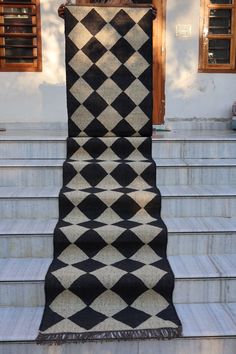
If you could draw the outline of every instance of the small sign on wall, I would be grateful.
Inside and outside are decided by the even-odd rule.
[[[192,36],[192,26],[189,24],[177,24],[176,27],[176,37],[188,38]]]

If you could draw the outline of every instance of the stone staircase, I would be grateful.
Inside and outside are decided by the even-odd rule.
[[[202,354],[234,354],[236,346],[236,134],[229,131],[198,131],[155,133],[153,137],[153,153],[157,166],[157,184],[162,194],[162,216],[168,226],[169,234],[168,251],[169,259],[176,278],[174,297],[176,308],[183,324],[184,338],[168,341],[147,341],[70,344],[59,346],[39,346],[34,342],[42,315],[44,300],[44,278],[52,257],[52,237],[58,214],[58,195],[62,182],[62,167],[66,152],[66,132],[34,131],[16,132],[10,130],[0,135],[0,302],[0,354],[76,354]]]

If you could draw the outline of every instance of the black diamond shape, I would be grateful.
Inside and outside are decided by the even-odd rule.
[[[84,129],[84,133],[85,132],[87,136],[95,136],[93,137],[99,136],[101,137],[105,135],[108,131],[103,124],[98,121],[98,119],[93,119],[91,123]]]
[[[151,91],[152,89],[152,77],[151,68],[150,66],[138,77],[140,78],[138,78],[147,89],[147,90]]]
[[[111,78],[123,91],[135,80],[135,76],[123,65],[121,65],[114,73],[111,77]]]
[[[167,308],[163,310],[156,315],[158,318],[165,319],[163,320],[174,322],[177,326],[181,325],[181,323],[179,319],[175,309],[173,305],[171,303]]]
[[[46,275],[45,280],[45,287],[46,303],[48,304],[52,303],[55,298],[62,293],[65,289],[61,282],[50,272],[55,270],[53,268],[53,263],[52,266],[50,266],[49,270]],[[63,267],[64,266],[60,267],[63,268]]]
[[[80,105],[80,103],[69,90],[67,87],[67,103],[68,101],[67,108],[69,117],[71,117],[76,110]],[[70,123],[72,123],[71,120]]]
[[[138,148],[137,148],[140,153],[142,154],[145,159],[150,159],[152,148],[152,142],[151,137],[147,137],[149,138],[145,138],[141,144],[140,144]]]
[[[138,51],[145,59],[150,65],[152,62],[152,40],[151,38],[145,42]]]
[[[161,199],[160,195],[156,194],[152,200],[145,206],[145,212],[146,210],[148,214],[154,218],[158,217],[159,213],[160,215],[161,205]]]
[[[87,164],[80,172],[80,173],[88,183],[92,186],[96,186],[107,174],[106,172],[100,164],[96,163],[90,163],[92,164]]]
[[[58,257],[71,243],[60,228],[56,227],[54,231],[54,258]]]
[[[68,37],[67,36],[66,45],[66,63],[69,63],[70,61],[75,55],[78,51],[79,50],[78,48],[72,40]],[[70,65],[67,66],[70,67]]]
[[[149,245],[159,257],[163,258],[166,257],[166,250],[167,238],[167,234],[166,230],[162,230],[161,232],[157,231],[157,235],[150,243],[149,241]]]
[[[123,36],[135,25],[135,23],[129,15],[122,9],[121,9],[110,22],[110,23],[122,37]]]
[[[149,37],[151,37],[152,33],[152,12],[150,9],[140,20],[138,23],[138,24]]]
[[[121,63],[125,63],[135,51],[133,47],[123,38],[120,38],[116,43],[110,50],[120,61]]]
[[[90,138],[83,146],[84,150],[90,154],[92,158],[96,158],[102,154],[107,148],[107,146],[101,139],[97,138]]]
[[[123,195],[110,207],[123,219],[128,219],[134,216],[137,212],[137,211],[141,209],[141,208],[132,198],[127,195]]]
[[[126,220],[122,220],[124,221],[121,221],[113,224],[120,227],[121,227],[125,229],[132,229],[132,228],[137,226],[141,224],[138,223],[133,221]]]
[[[90,58],[93,63],[97,63],[95,62],[98,61],[107,50],[106,49],[95,37],[92,37],[84,46],[82,49],[83,52]]]
[[[144,312],[133,308],[131,307],[127,307],[118,313],[113,316],[113,318],[133,328],[135,328],[145,321],[149,318],[151,317],[151,316]]]
[[[98,296],[106,290],[106,289],[102,284],[94,275],[90,274],[84,274],[74,281],[68,289],[76,295],[79,296],[86,305],[90,305]]]
[[[132,135],[137,132],[136,131],[129,123],[124,120],[121,120],[112,130],[113,133],[117,136],[125,137],[129,136],[133,136]]]
[[[99,323],[103,321],[108,317],[96,311],[95,311],[89,307],[86,307],[86,308],[69,317],[69,321],[70,320],[75,323],[81,327],[87,329],[85,330],[89,330],[95,326]]]
[[[68,163],[66,160],[63,165],[63,180],[65,187],[77,174],[77,172],[71,163]]]
[[[112,144],[111,148],[114,152],[120,159],[124,159],[128,157],[135,149],[135,148],[127,139],[123,138],[119,138]]]
[[[52,311],[50,307],[46,305],[44,311],[43,318],[41,322],[39,330],[41,331],[45,331],[46,330],[50,327],[58,323],[63,320],[64,320],[64,317],[60,316],[60,315],[53,311]]]
[[[107,78],[107,77],[94,63],[82,77],[94,90],[97,90]]]
[[[162,296],[169,302],[173,301],[172,300],[172,295],[174,288],[174,276],[172,271],[169,267],[169,273],[165,274],[157,283],[153,288],[154,292],[155,291]]]
[[[147,288],[141,280],[137,277],[132,274],[125,274],[125,275],[121,277],[119,281],[113,286],[111,290],[115,292],[117,294],[129,305],[131,305],[135,300],[137,298],[143,293],[147,290]]]
[[[101,268],[105,266],[104,264],[98,261],[91,259],[87,259],[87,260],[73,264],[73,266],[86,272],[92,272]]]
[[[96,92],[93,92],[85,101],[83,104],[90,112],[94,117],[98,117],[104,110],[108,105],[104,99]]]
[[[84,222],[80,223],[80,225],[89,229],[93,229],[91,228],[95,229],[101,227],[105,225],[104,223],[93,220],[91,220]]]
[[[143,265],[143,263],[129,259],[124,259],[124,260],[114,263],[113,266],[114,266],[125,271],[129,272],[129,273],[134,271],[142,267]]]
[[[130,230],[127,230],[123,232],[112,244],[116,249],[118,249],[121,254],[128,258],[130,257],[138,251],[144,244],[135,234],[135,233]]]
[[[112,107],[116,109],[116,110],[123,118],[127,116],[136,106],[134,102],[123,92],[111,103]]]
[[[153,171],[157,169],[156,168],[155,162],[151,162],[153,163],[147,164],[147,166],[144,170],[140,175],[145,181],[145,182],[151,186],[155,186],[156,184],[156,173]]]
[[[107,207],[96,195],[90,194],[78,205],[78,208],[90,219],[95,219],[103,213],[103,212]]]
[[[152,95],[150,92],[139,105],[139,106],[142,110],[150,119],[151,121],[152,111]]]
[[[120,164],[111,172],[111,176],[122,186],[126,186],[130,184],[137,176],[137,174],[129,164],[123,163],[121,164]]]
[[[92,35],[96,35],[104,26],[106,23],[104,19],[97,13],[95,9],[92,9],[81,21],[82,24],[87,28]]]
[[[75,244],[90,258],[94,257],[105,245],[106,247],[106,243],[103,239],[96,231],[92,230],[88,230],[76,240]]]
[[[75,18],[69,10],[70,9],[65,8],[65,34],[68,36],[73,29],[78,23],[78,19]]]

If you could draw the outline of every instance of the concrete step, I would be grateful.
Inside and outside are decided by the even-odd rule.
[[[213,185],[229,185],[236,184],[236,159],[155,159],[157,167],[157,186],[168,185]],[[0,162],[0,186],[62,186],[62,166],[65,159],[50,159],[46,160],[40,159],[17,160],[3,159]]]
[[[31,159],[25,160],[17,160],[2,159],[0,162],[0,186],[16,186],[20,187],[29,186],[62,186],[62,167],[64,160],[49,159],[41,160],[35,160]]]
[[[168,255],[190,255],[223,254],[230,254],[235,252],[236,248],[236,218],[212,217],[199,217],[177,218],[170,218],[166,217],[164,220],[168,228]],[[2,219],[0,222],[0,258],[52,257],[53,253],[53,232],[58,219]]]
[[[236,324],[235,320],[236,310],[236,303],[228,304],[213,303],[209,304],[177,304],[176,308],[183,326],[183,338],[166,341],[149,340],[143,341],[123,341],[101,342],[89,342],[70,344],[59,346],[36,345],[35,341],[42,316],[43,311],[43,307],[8,307],[0,308],[0,349],[3,354],[28,354],[32,353],[39,354],[73,354],[78,352],[78,346],[80,354],[112,354],[116,353],[131,354],[214,354],[234,354],[236,342]]]
[[[153,156],[157,158],[235,158],[235,142],[236,138],[235,133],[229,130],[219,131],[210,130],[212,131],[189,131],[155,132],[153,135]],[[66,139],[68,135],[66,131],[45,131],[39,130],[31,131],[27,130],[23,131],[15,131],[9,130],[0,135],[0,158],[7,159],[34,159],[38,158],[43,159],[53,158],[58,159],[64,159],[66,155]]]
[[[200,186],[161,186],[160,189],[162,196],[162,217],[188,217],[195,216],[199,217],[214,216],[231,217],[236,215],[236,186]],[[60,187],[47,187],[0,187],[0,212],[1,218],[58,218],[58,196]]]
[[[172,256],[168,258],[175,276],[175,287],[173,299],[175,303],[194,303],[217,302],[236,302],[236,254],[229,255],[193,256],[188,255]],[[0,259],[0,306],[39,306],[44,305],[44,281],[46,273],[52,258],[10,258],[8,259]]]

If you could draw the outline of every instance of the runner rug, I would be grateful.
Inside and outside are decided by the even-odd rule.
[[[161,206],[161,195],[156,186],[156,165],[151,155],[152,77],[152,11],[150,7],[134,7],[76,6],[71,5],[66,7],[65,18],[67,90],[69,124],[69,136],[67,142],[67,158],[63,166],[63,185],[59,197],[59,220],[54,231],[54,257],[46,275],[45,284],[46,302],[37,343],[59,343],[78,341],[121,339],[172,338],[181,336],[181,325],[172,302],[172,295],[174,284],[174,277],[166,256],[167,236],[167,229],[160,216]]]

